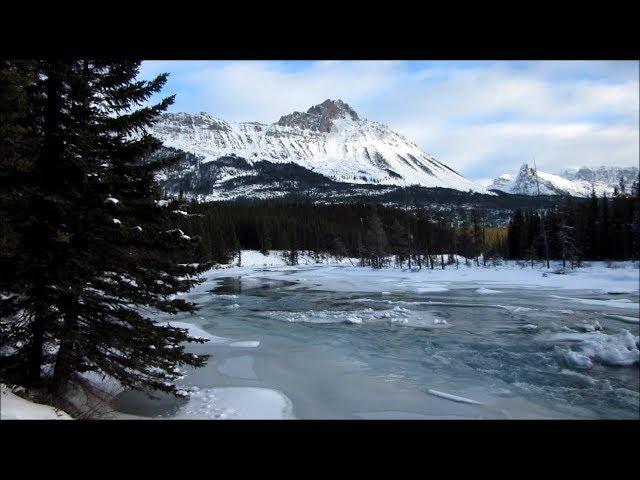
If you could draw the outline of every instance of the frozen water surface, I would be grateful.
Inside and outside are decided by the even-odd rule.
[[[126,391],[115,401],[121,412],[160,418],[309,418],[433,419],[574,418],[639,418],[638,340],[638,270],[629,264],[629,268],[615,269],[610,276],[604,267],[573,275],[543,275],[538,271],[452,268],[439,272],[390,269],[381,271],[342,265],[265,266],[228,268],[208,272],[206,281],[184,296],[202,305],[197,314],[158,319],[189,328],[192,334],[211,339],[209,343],[187,347],[194,353],[209,353],[212,357],[203,369],[187,369],[181,387],[195,389],[189,400],[152,399]]]

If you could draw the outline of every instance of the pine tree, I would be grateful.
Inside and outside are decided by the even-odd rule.
[[[387,253],[388,242],[386,234],[384,230],[382,222],[376,210],[375,206],[373,206],[368,221],[368,229],[365,238],[365,243],[370,261],[371,265],[375,268],[381,268],[384,266]]]
[[[473,255],[475,258],[476,266],[479,266],[479,260],[478,258],[479,254],[483,254],[485,257],[484,238],[483,213],[479,206],[475,206],[472,211],[473,242]]]
[[[299,258],[298,249],[298,245],[296,232],[295,225],[292,225],[290,232],[289,241],[289,247],[286,253],[286,258],[288,265],[294,266],[298,264],[298,256]]]
[[[394,219],[391,229],[391,238],[392,252],[395,256],[395,260],[396,266],[402,267],[403,264],[408,255],[408,241],[405,229],[400,223],[398,219]]]
[[[21,248],[36,259],[31,270],[20,271],[21,281],[12,289],[28,300],[22,306],[23,317],[30,323],[30,375],[36,379],[42,363],[51,360],[44,357],[44,351],[55,351],[54,390],[62,393],[74,372],[92,371],[112,376],[126,387],[148,391],[157,390],[178,393],[174,382],[180,365],[202,366],[206,358],[185,353],[183,341],[204,341],[191,337],[186,330],[158,324],[139,307],[170,314],[194,311],[197,306],[172,296],[187,291],[198,282],[197,274],[206,267],[176,263],[177,252],[193,249],[198,242],[173,226],[181,216],[175,212],[187,207],[175,202],[165,206],[154,178],[155,173],[179,159],[171,158],[150,162],[141,159],[161,145],[145,131],[174,100],[170,97],[153,106],[143,106],[150,96],[160,91],[166,80],[166,74],[148,82],[136,80],[140,61],[108,62],[79,60],[70,62],[50,61],[34,63],[37,79],[29,92],[30,121],[37,131],[34,136],[41,139],[34,170],[33,228],[25,230],[24,237],[34,240]],[[43,273],[40,279],[34,279],[34,273]]]
[[[262,230],[260,240],[260,252],[265,256],[269,254],[269,250],[272,248],[271,235],[269,227],[267,223],[263,219],[262,226]]]
[[[346,247],[344,243],[340,237],[334,237],[332,248],[332,252],[335,257],[339,260],[349,255]]]

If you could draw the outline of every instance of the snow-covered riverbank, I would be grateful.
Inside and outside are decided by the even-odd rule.
[[[32,402],[13,393],[6,385],[0,383],[0,420],[70,420],[71,418],[67,413],[48,405],[45,405]]]

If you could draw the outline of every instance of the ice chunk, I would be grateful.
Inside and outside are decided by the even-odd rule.
[[[591,360],[588,356],[581,353],[568,350],[564,350],[561,354],[566,363],[570,366],[576,368],[585,369],[589,369],[593,367],[593,364]]]
[[[584,333],[556,333],[549,336],[549,340],[562,342],[566,341],[573,342],[577,342],[580,349],[578,353],[589,358],[589,359],[606,365],[625,366],[632,366],[638,364],[640,360],[640,353],[638,349],[638,339],[632,335],[629,331],[624,330],[616,334],[606,334],[599,331]],[[574,360],[581,361],[581,359],[572,358]]]
[[[464,403],[481,405],[481,402],[470,399],[464,397],[458,396],[443,392],[431,389],[428,389],[428,393],[443,398],[454,401]]]
[[[487,288],[481,287],[474,291],[478,294],[483,294],[483,295],[487,294],[491,294],[502,293],[501,291],[489,289]]]
[[[259,346],[261,342],[257,341],[236,341],[238,342],[233,342],[229,344],[231,347],[250,348],[254,348]]]

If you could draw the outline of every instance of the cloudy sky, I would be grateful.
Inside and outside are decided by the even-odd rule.
[[[525,62],[519,61],[170,61],[143,62],[140,77],[147,78],[162,72],[171,73],[163,94],[177,94],[176,101],[171,110],[195,113],[204,111],[228,121],[255,121],[270,123],[293,111],[304,111],[328,98],[345,100],[361,117],[384,123],[416,143],[429,153],[469,178],[484,184],[503,172],[515,173],[522,163],[535,159],[540,170],[557,173],[567,168],[604,165],[637,166],[639,157],[639,62],[567,61]]]

